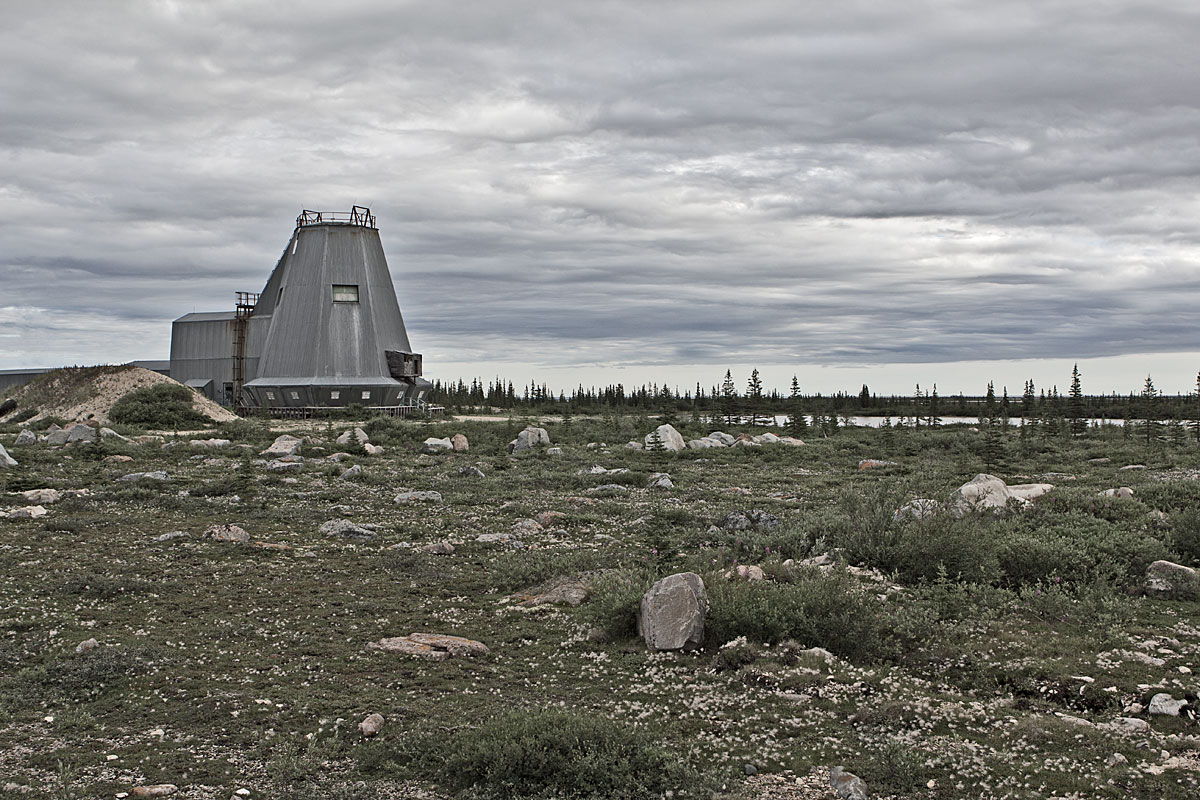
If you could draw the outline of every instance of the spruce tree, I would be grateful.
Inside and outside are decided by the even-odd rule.
[[[1022,397],[1022,436],[1026,433],[1025,429],[1027,426],[1033,428],[1036,424],[1036,410],[1035,406],[1036,398],[1034,382],[1031,379],[1026,381]]]
[[[728,369],[722,385],[721,398],[721,413],[727,426],[736,424],[738,415],[736,386],[733,380],[730,369]]]
[[[1067,416],[1071,436],[1082,436],[1086,431],[1087,426],[1079,371],[1077,363],[1073,366],[1072,378],[1067,405]]]
[[[750,414],[750,421],[752,425],[763,424],[764,399],[761,379],[757,369],[753,369],[749,379],[746,400],[747,409]]]
[[[978,417],[980,424],[990,425],[996,421],[997,413],[997,403],[994,388],[994,383],[989,380],[981,411]]]
[[[787,421],[788,435],[799,438],[805,434],[807,427],[806,420],[801,408],[801,400],[800,387],[797,378],[794,374],[792,382],[789,403],[790,414]]]
[[[928,407],[929,413],[929,425],[932,427],[940,426],[942,421],[940,415],[940,406],[936,383],[935,382],[929,395],[929,403]]]
[[[1192,399],[1192,417],[1190,421],[1190,426],[1192,429],[1193,437],[1200,441],[1200,373],[1197,374],[1196,392]]]
[[[885,417],[879,428],[880,432],[880,437],[886,451],[890,452],[895,443],[895,432],[890,415]]]
[[[1143,420],[1143,429],[1146,443],[1150,443],[1158,438],[1160,430],[1160,420],[1158,398],[1159,394],[1154,385],[1151,377],[1148,373],[1140,398],[1141,402],[1141,413]]]
[[[1005,456],[1003,437],[1000,422],[993,420],[983,426],[980,454],[984,461],[987,473],[998,471],[1004,466]]]

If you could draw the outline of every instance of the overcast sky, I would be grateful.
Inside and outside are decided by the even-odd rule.
[[[757,365],[780,388],[796,373],[809,390],[910,391],[914,382],[978,394],[989,376],[1018,394],[1025,376],[1066,386],[1072,362],[1081,361],[1087,391],[1138,390],[1149,369],[1162,389],[1187,391],[1200,366],[1200,7],[1193,1],[729,2],[303,2],[37,2],[8,10],[0,35],[0,369],[168,357],[171,319],[188,312],[231,309],[235,290],[259,291],[303,208],[344,211],[357,202],[375,212],[410,335],[431,377],[546,376],[556,385],[661,380],[709,386]]]

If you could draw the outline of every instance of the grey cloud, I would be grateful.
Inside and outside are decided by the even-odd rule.
[[[299,209],[370,205],[377,215],[414,343],[430,352],[513,358],[539,364],[794,359],[833,364],[1059,356],[1067,358],[1191,349],[1197,319],[1195,198],[1200,180],[1199,15],[1184,3],[843,3],[558,4],[481,2],[409,7],[361,0],[347,3],[44,3],[26,10],[0,36],[9,67],[0,74],[0,282],[10,315],[0,317],[0,368],[54,360],[69,349],[53,341],[70,329],[76,352],[116,358],[165,356],[172,316],[230,306],[234,290],[257,290],[277,258]],[[8,349],[18,328],[23,349]]]

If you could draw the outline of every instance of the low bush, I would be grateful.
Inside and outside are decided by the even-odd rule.
[[[580,618],[585,624],[601,629],[609,640],[618,640],[631,638],[637,635],[637,619],[641,598],[658,577],[650,567],[640,569],[626,569],[607,572],[595,581],[587,603],[580,610]]]
[[[1200,508],[1189,508],[1172,514],[1170,518],[1171,530],[1169,538],[1170,548],[1183,564],[1193,566],[1200,565]]]
[[[160,383],[129,392],[118,400],[109,413],[110,420],[118,424],[147,428],[174,429],[212,425],[211,420],[193,409],[192,403],[195,396],[192,390],[180,384],[172,383]]]
[[[1141,581],[1149,562],[1170,556],[1167,545],[1138,528],[1110,523],[1085,513],[1068,513],[1050,517],[1015,520],[1000,546],[1000,562],[1007,584],[1016,586],[1039,582],[1058,576],[1073,583],[1090,583],[1098,579],[1120,585],[1133,585]]]
[[[863,591],[856,580],[843,570],[822,574],[814,570],[787,584],[759,581],[727,580],[718,575],[707,576],[705,581],[710,607],[705,623],[706,637],[710,642],[723,643],[744,635],[751,642],[774,643],[794,639],[808,646],[822,647],[841,657],[861,662],[890,657],[897,650],[890,632],[889,608],[874,596]]]
[[[443,745],[437,769],[441,784],[475,798],[599,798],[622,800],[658,798],[671,791],[676,797],[696,796],[704,789],[696,774],[646,734],[596,715],[554,710],[515,710],[500,715],[475,728],[458,733]]]

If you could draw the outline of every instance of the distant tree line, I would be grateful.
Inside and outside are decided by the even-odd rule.
[[[1189,435],[1200,440],[1200,373],[1197,377],[1196,391],[1185,394],[1165,395],[1157,390],[1149,374],[1139,392],[1085,395],[1081,375],[1076,364],[1065,395],[1056,386],[1038,388],[1031,379],[1025,382],[1020,395],[1011,397],[1006,386],[998,394],[990,381],[983,395],[939,395],[936,384],[924,389],[918,384],[911,395],[878,395],[864,384],[858,392],[804,393],[795,375],[788,394],[764,390],[758,369],[752,371],[743,390],[728,369],[720,384],[685,388],[654,383],[627,387],[619,382],[601,387],[580,385],[569,392],[550,390],[546,384],[534,382],[519,387],[499,377],[491,381],[434,382],[429,401],[458,412],[512,410],[528,413],[599,413],[612,412],[690,414],[694,417],[750,424],[775,424],[777,418],[785,418],[785,426],[799,431],[813,424],[823,429],[836,428],[845,417],[870,416],[894,419],[899,426],[939,426],[946,416],[975,418],[982,424],[1020,419],[1029,431],[1047,435],[1084,435],[1091,420],[1124,420],[1133,428],[1140,425],[1147,437]]]

